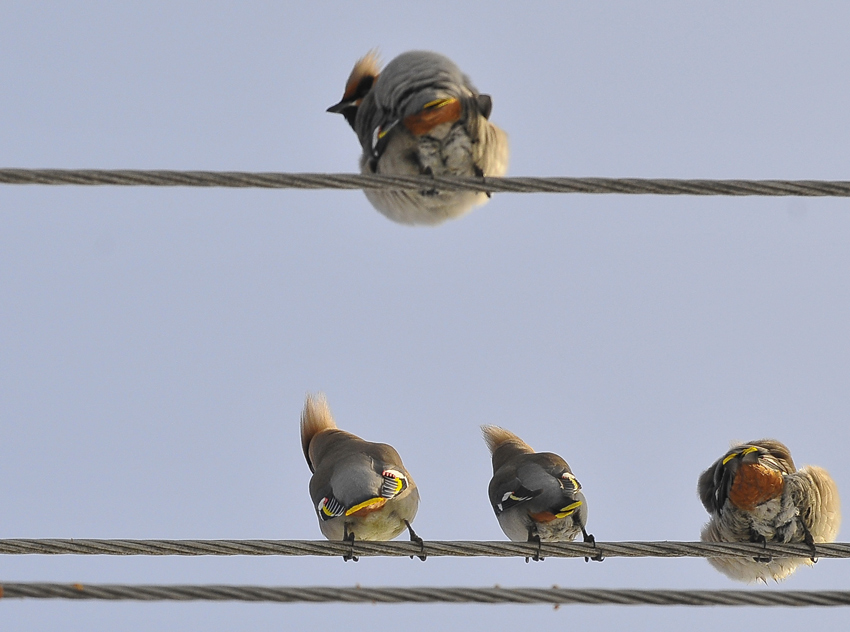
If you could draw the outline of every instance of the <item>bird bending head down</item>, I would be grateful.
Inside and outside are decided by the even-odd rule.
[[[595,543],[595,538],[586,532],[587,503],[579,482],[564,459],[553,453],[537,453],[517,435],[497,426],[484,425],[481,431],[492,456],[493,474],[488,490],[490,501],[501,528],[513,542],[537,542],[539,550],[533,559],[540,559],[540,542],[571,542],[581,533],[585,541]],[[593,559],[602,560],[598,554]]]
[[[329,108],[329,112],[342,114],[358,136],[362,151],[360,166],[363,174],[422,176],[500,177],[506,173],[508,160],[507,135],[488,120],[493,106],[491,96],[478,93],[467,76],[447,57],[430,51],[410,51],[397,56],[382,71],[376,54],[372,51],[357,62],[349,77],[341,100]],[[374,207],[389,218],[400,223],[436,225],[448,219],[461,216],[477,205],[487,201],[489,194],[475,191],[443,191],[433,185],[417,190],[366,189],[365,194]]]
[[[369,442],[338,428],[323,395],[308,396],[301,417],[301,443],[306,460],[313,474],[309,486],[310,496],[323,534],[330,540],[346,540],[352,542],[352,552],[345,558],[356,559],[353,553],[353,540],[391,540],[407,528],[413,541],[423,544],[410,525],[416,514],[419,502],[419,491],[395,448],[386,444]]]
[[[709,563],[732,579],[748,582],[773,580],[778,581],[790,576],[801,564],[812,564],[816,559],[816,544],[835,541],[840,523],[840,503],[836,484],[825,469],[814,466],[806,466],[797,470],[787,446],[771,438],[733,446],[698,478],[698,494],[710,518],[701,533],[701,540],[711,542],[807,543],[813,552],[810,558],[771,557],[764,555],[753,558],[735,557],[709,557]]]

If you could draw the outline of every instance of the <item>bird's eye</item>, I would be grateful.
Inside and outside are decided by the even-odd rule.
[[[364,76],[360,81],[354,93],[356,97],[357,96],[362,98],[364,96],[368,93],[372,86],[375,78],[372,76]]]

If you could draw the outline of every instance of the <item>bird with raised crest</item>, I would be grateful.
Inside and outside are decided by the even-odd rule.
[[[426,176],[500,177],[506,173],[508,161],[507,135],[488,120],[492,109],[492,97],[478,92],[466,75],[447,57],[430,51],[410,51],[397,56],[382,70],[376,53],[372,51],[357,62],[348,79],[342,99],[327,111],[343,115],[358,136],[362,149],[360,168],[363,174]],[[366,196],[375,208],[389,218],[399,223],[436,225],[448,219],[459,217],[489,198],[489,193],[470,191],[449,191],[429,186],[419,190],[365,189]]]

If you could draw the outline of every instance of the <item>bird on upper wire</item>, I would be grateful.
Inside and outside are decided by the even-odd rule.
[[[585,530],[588,513],[587,503],[579,482],[564,459],[557,454],[545,452],[537,453],[517,435],[497,426],[485,425],[480,428],[491,454],[494,473],[489,485],[489,498],[501,528],[512,542],[537,542],[538,550],[532,559],[539,562],[541,542],[572,542],[581,532],[584,542],[595,543],[595,538]],[[598,554],[591,559],[601,562],[602,556]]]
[[[360,168],[363,174],[426,176],[500,177],[506,173],[509,153],[507,135],[488,120],[493,106],[491,96],[478,92],[466,75],[447,57],[430,51],[410,51],[397,56],[382,69],[377,55],[373,50],[357,62],[348,79],[342,99],[327,111],[342,114],[358,136],[362,149]],[[488,193],[469,191],[441,191],[433,186],[418,190],[365,189],[365,194],[373,206],[391,220],[405,224],[435,225],[464,214],[490,197]]]
[[[797,471],[788,448],[777,440],[763,439],[733,446],[698,478],[698,495],[711,518],[701,532],[701,541],[710,542],[807,543],[812,553],[811,558],[757,556],[751,559],[742,557],[713,557],[707,559],[718,570],[733,579],[750,583],[757,581],[767,583],[768,578],[779,581],[789,576],[802,564],[814,564],[817,554],[816,543],[835,542],[841,520],[839,495],[836,484],[826,470],[816,466],[805,466]]]
[[[327,539],[349,541],[352,547],[343,559],[357,561],[354,551],[354,540],[391,540],[407,529],[411,540],[419,544],[423,552],[419,557],[425,560],[423,540],[414,532],[411,524],[417,512],[420,498],[416,484],[403,464],[398,452],[390,445],[366,441],[337,427],[325,397],[307,395],[300,426],[303,452],[313,475],[309,484],[309,491],[322,533]]]

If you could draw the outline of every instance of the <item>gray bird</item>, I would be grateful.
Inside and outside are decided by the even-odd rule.
[[[416,535],[411,526],[419,505],[419,491],[396,450],[391,445],[369,442],[337,428],[325,397],[307,395],[300,426],[302,446],[306,460],[313,474],[308,488],[322,533],[330,540],[346,540],[352,543],[351,552],[343,558],[357,560],[353,553],[354,540],[391,540],[407,529],[412,540],[422,545],[422,539]]]
[[[700,534],[703,542],[807,543],[812,551],[812,558],[772,558],[765,556],[753,558],[732,557],[707,558],[714,567],[732,579],[747,582],[774,580],[779,581],[789,576],[802,564],[812,564],[816,559],[816,543],[834,542],[840,525],[840,502],[836,484],[824,468],[807,466],[797,470],[787,447],[774,439],[764,439],[734,446],[699,477],[698,495],[711,517]]]
[[[451,176],[503,176],[507,169],[509,151],[506,133],[488,121],[492,108],[492,98],[478,92],[464,73],[449,59],[437,53],[425,51],[410,51],[397,56],[382,71],[376,54],[371,52],[357,62],[346,84],[343,98],[327,111],[342,114],[357,134],[363,150],[360,163],[363,174]],[[430,187],[423,190],[366,189],[365,194],[375,208],[390,219],[400,223],[436,225],[448,219],[458,217],[488,200],[489,194],[469,191],[442,191]]]
[[[481,427],[485,441],[491,453],[494,473],[489,485],[489,498],[502,530],[513,542],[537,542],[539,551],[532,559],[540,560],[540,542],[571,542],[581,533],[585,542],[595,543],[594,537],[587,532],[585,527],[588,513],[587,504],[579,483],[565,460],[556,454],[546,452],[537,453],[515,434],[496,426],[485,425]],[[598,554],[593,560],[602,560]]]

